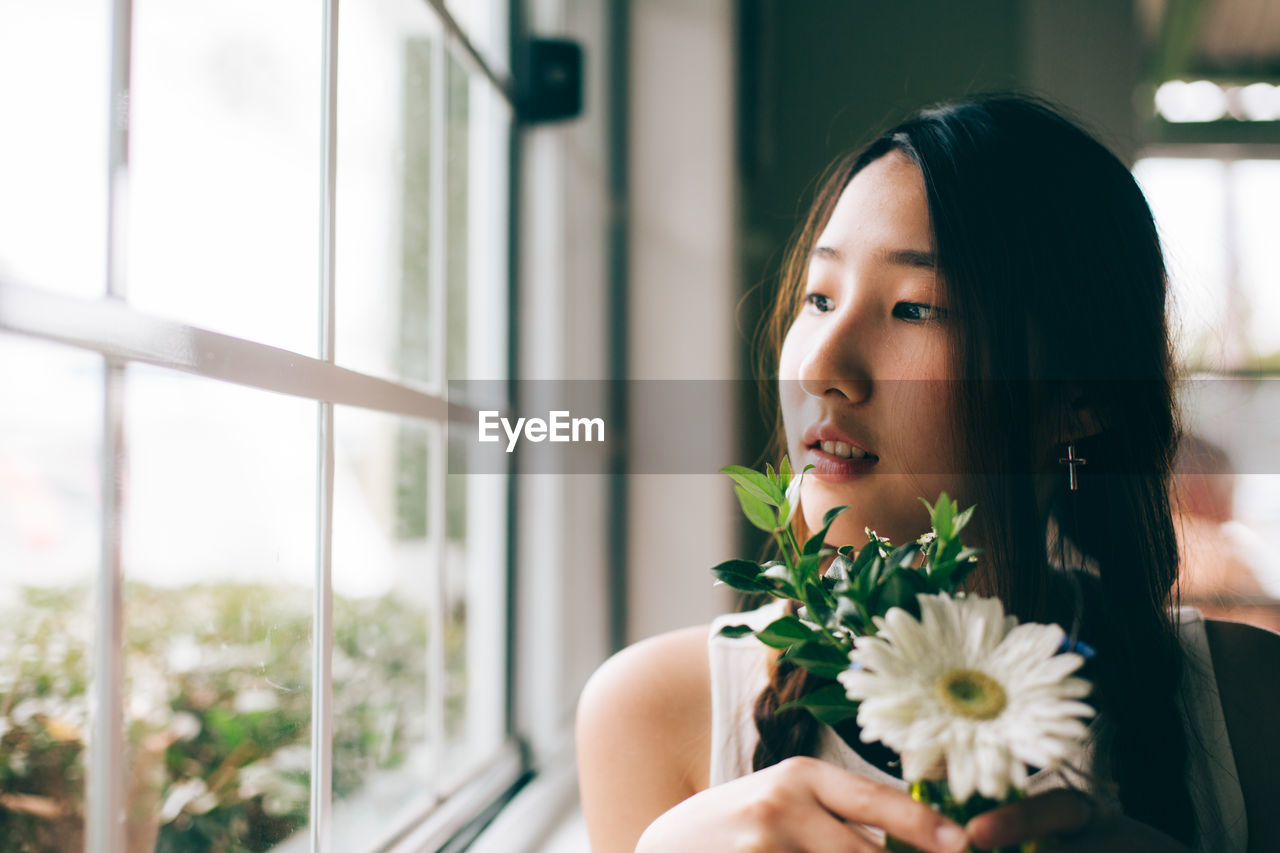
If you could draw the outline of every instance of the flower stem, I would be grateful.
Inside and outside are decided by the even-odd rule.
[[[794,536],[793,530],[789,526],[784,529],[787,540],[790,544],[795,562],[798,566],[801,558],[801,551]]]

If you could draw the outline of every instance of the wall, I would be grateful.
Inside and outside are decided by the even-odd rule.
[[[635,381],[710,379],[700,388],[725,398],[717,423],[708,424],[709,433],[721,435],[721,446],[733,447],[738,437],[734,419],[737,367],[732,314],[737,295],[734,141],[735,125],[735,14],[732,0],[635,0],[630,5],[628,138],[629,225],[628,230],[628,376],[633,382],[633,402],[641,396]],[[732,555],[736,545],[735,500],[726,477],[712,474],[676,474],[637,470],[628,478],[627,641],[703,621],[729,604],[707,569]],[[670,440],[659,406],[632,405],[628,434],[633,448]]]

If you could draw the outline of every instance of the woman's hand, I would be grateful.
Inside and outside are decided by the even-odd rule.
[[[1042,853],[1190,853],[1189,848],[1146,825],[1107,810],[1086,794],[1072,790],[1056,790],[992,810],[971,820],[966,827],[971,844],[978,849],[993,849],[1029,841],[1043,842],[1036,849]]]
[[[637,853],[693,851],[751,851],[755,853],[860,853],[884,849],[869,827],[881,829],[930,853],[960,853],[967,843],[962,828],[906,794],[812,758],[797,757],[691,796],[656,819],[643,834],[636,849]]]

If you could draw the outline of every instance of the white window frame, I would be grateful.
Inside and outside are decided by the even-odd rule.
[[[445,459],[444,425],[452,419],[474,424],[475,412],[448,399],[445,388],[427,389],[346,369],[335,361],[335,240],[337,164],[338,0],[324,0],[320,16],[323,68],[320,197],[319,357],[313,357],[139,312],[127,303],[123,247],[127,244],[128,152],[132,1],[115,0],[112,7],[106,280],[105,299],[76,297],[0,278],[0,333],[39,339],[102,355],[104,363],[101,556],[96,576],[95,635],[87,751],[85,838],[89,853],[124,853],[124,788],[118,781],[125,768],[123,567],[121,533],[125,369],[130,364],[143,364],[316,401],[318,439],[310,797],[310,816],[305,849],[321,853],[332,850],[332,550],[335,404],[439,424],[433,458]],[[416,814],[371,843],[370,850],[426,850],[439,848],[496,803],[527,773],[529,761],[507,714],[505,741],[460,782],[424,794]],[[485,57],[441,0],[423,0],[428,12],[438,17],[448,48],[466,66],[472,81],[483,79],[514,110],[514,86],[496,57]],[[443,635],[445,596],[439,596],[429,617],[436,651],[429,664],[431,741],[443,744]],[[434,123],[444,122],[445,50],[438,50],[433,84]],[[443,182],[433,184],[434,246],[443,246]],[[447,317],[437,304],[434,332],[442,375]],[[442,517],[445,470],[439,466],[432,474],[436,513]],[[445,269],[438,261],[431,272],[437,301],[443,299]],[[509,293],[485,295],[487,310],[504,310]],[[486,165],[473,156],[468,182],[486,178]],[[442,125],[436,128],[436,162],[444,166]],[[507,194],[508,215],[514,215],[509,182],[486,189]],[[502,690],[504,705],[512,701],[509,671]],[[510,279],[509,253],[501,257],[503,280]],[[507,158],[510,150],[489,148],[483,155]],[[282,846],[293,849],[302,843],[301,832]],[[443,552],[443,517],[435,525]],[[503,238],[514,232],[504,223]],[[438,564],[443,588],[444,561]]]

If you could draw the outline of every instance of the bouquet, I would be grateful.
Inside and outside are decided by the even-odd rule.
[[[727,626],[720,634],[731,637],[750,635],[781,652],[780,661],[787,661],[831,682],[783,708],[802,708],[829,726],[856,717],[863,742],[879,741],[896,753],[913,798],[938,808],[958,823],[1023,796],[1029,767],[1048,768],[1062,764],[1077,750],[1094,709],[1083,701],[1092,686],[1074,675],[1090,650],[1068,641],[1060,626],[1018,622],[997,599],[966,595],[963,585],[981,553],[962,544],[959,537],[975,508],[962,511],[944,492],[932,506],[923,499],[932,528],[916,541],[897,546],[868,529],[864,547],[827,548],[825,535],[846,506],[827,511],[821,529],[800,544],[790,527],[806,468],[794,476],[785,456],[777,472],[769,465],[763,473],[736,465],[723,469],[732,479],[743,511],[752,524],[774,537],[782,559],[765,563],[730,559],[711,571],[732,588],[796,602],[796,609],[757,631],[745,625]],[[890,850],[914,849],[890,837]]]

